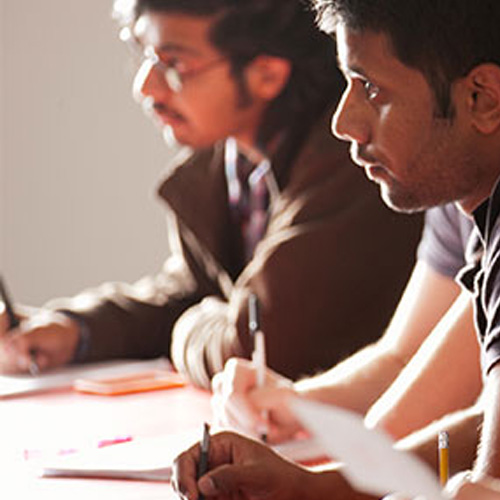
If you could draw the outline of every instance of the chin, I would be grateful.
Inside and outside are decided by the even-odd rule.
[[[381,197],[385,204],[392,210],[399,213],[411,214],[423,211],[431,207],[430,206],[426,206],[419,200],[409,194],[395,193],[388,190],[386,186],[381,185]]]
[[[203,149],[212,147],[218,141],[209,137],[202,137],[191,134],[183,134],[182,131],[177,131],[172,127],[168,127],[169,130],[167,134],[166,132],[167,127],[166,127],[163,134],[165,141],[169,144],[173,142],[175,145],[188,147],[195,150],[199,149]]]

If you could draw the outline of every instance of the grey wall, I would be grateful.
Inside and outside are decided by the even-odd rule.
[[[155,183],[169,154],[160,136],[131,98],[132,67],[126,50],[117,39],[117,29],[110,17],[112,0],[0,0],[0,272],[7,277],[12,293],[19,302],[37,305],[54,296],[74,294],[84,287],[96,285],[105,280],[133,280],[157,269],[165,256],[166,240],[163,223],[163,208],[154,195]]]

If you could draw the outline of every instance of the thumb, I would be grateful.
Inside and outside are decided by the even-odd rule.
[[[0,300],[0,338],[8,336],[9,332],[8,333],[9,327],[9,320],[4,303]]]
[[[205,496],[215,496],[219,495],[230,496],[239,492],[243,492],[245,497],[253,496],[266,489],[266,481],[262,474],[262,470],[253,465],[224,465],[211,471],[202,477],[198,482],[199,489]]]

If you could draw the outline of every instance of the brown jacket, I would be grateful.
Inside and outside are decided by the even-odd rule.
[[[413,266],[415,250],[421,231],[421,216],[401,216],[391,212],[380,199],[377,187],[365,179],[363,172],[351,163],[346,146],[330,136],[326,122],[321,122],[311,134],[291,164],[286,165],[274,158],[272,164],[281,190],[273,206],[267,232],[257,247],[252,261],[242,269],[237,253],[237,237],[230,219],[221,147],[199,152],[172,170],[159,189],[159,195],[168,203],[167,220],[171,254],[158,274],[132,285],[108,284],[85,293],[62,306],[81,316],[92,334],[85,361],[114,357],[150,357],[170,353],[176,367],[198,385],[207,386],[212,375],[221,369],[230,356],[249,356],[252,348],[247,328],[247,300],[250,289],[257,294],[261,303],[261,324],[265,333],[268,365],[279,372],[293,378],[325,369],[380,335],[389,320]]]

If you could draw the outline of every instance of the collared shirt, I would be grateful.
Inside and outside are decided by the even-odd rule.
[[[264,156],[257,164],[252,162],[242,153],[238,149],[235,138],[227,138],[225,146],[225,172],[228,189],[228,200],[234,222],[239,228],[242,237],[244,258],[245,263],[249,262],[253,256],[255,248],[263,236],[266,230],[269,216],[270,200],[277,188],[272,172],[270,160]]]
[[[482,344],[481,359],[483,372],[486,376],[491,369],[500,359],[500,217],[500,183],[497,184],[491,197],[478,207],[473,213],[476,229],[471,236],[469,247],[476,251],[476,256],[461,272],[459,278],[462,284],[473,293],[475,305],[475,319],[479,338]]]

